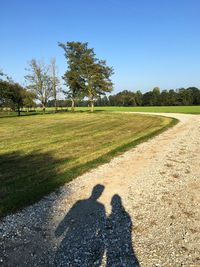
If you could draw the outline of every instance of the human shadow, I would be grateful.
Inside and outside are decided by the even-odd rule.
[[[101,195],[104,189],[103,185],[97,184],[93,189],[91,196],[87,199],[77,201],[64,218],[60,223],[57,228],[55,232],[56,238],[64,234],[64,236],[56,253],[54,262],[55,266],[71,266],[75,267],[82,266],[95,266],[93,267],[100,266],[105,248],[105,242],[104,238],[106,219],[105,210],[104,205],[97,201]]]
[[[106,234],[106,256],[107,260],[106,267],[138,267],[140,266],[136,256],[133,249],[132,240],[132,223],[130,215],[126,211],[122,204],[122,201],[120,196],[116,194],[112,198],[111,203],[112,207],[112,211],[110,215],[107,219]]]
[[[55,234],[57,238],[62,236],[62,240],[56,252],[54,264],[56,266],[81,267],[92,267],[101,266],[102,263],[105,264],[102,260],[105,253],[106,265],[108,267],[138,267],[140,266],[134,251],[132,243],[132,223],[130,215],[126,212],[124,206],[123,208],[121,197],[118,195],[114,195],[111,200],[112,210],[110,215],[107,219],[106,217],[104,205],[98,202],[98,199],[101,195],[104,189],[104,186],[98,184],[93,188],[91,196],[87,199],[77,201],[57,227]]]

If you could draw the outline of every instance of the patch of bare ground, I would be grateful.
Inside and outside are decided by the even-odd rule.
[[[16,214],[5,217],[0,224],[0,265],[5,266],[110,266],[172,266],[176,267],[183,266],[200,266],[200,237],[199,233],[200,217],[199,205],[200,201],[200,116],[196,115],[174,114],[159,114],[174,117],[180,120],[179,124],[147,142],[141,144],[120,156],[115,158],[109,163],[79,177],[34,205],[27,208]]]

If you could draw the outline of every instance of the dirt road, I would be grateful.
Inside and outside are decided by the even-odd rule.
[[[141,144],[120,156],[115,158],[109,163],[79,177],[34,205],[25,209],[21,212],[4,218],[0,223],[0,265],[5,266],[105,266],[109,267],[120,266],[142,266],[146,267],[155,266],[200,266],[200,134],[200,115],[172,114],[161,114],[181,120],[177,125],[147,142]]]

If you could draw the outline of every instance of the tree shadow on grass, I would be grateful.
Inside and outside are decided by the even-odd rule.
[[[65,164],[72,160],[72,158],[59,159],[55,159],[50,153],[42,153],[36,152],[29,154],[24,154],[17,152],[13,153],[6,153],[0,155],[0,217],[5,214],[9,212],[14,211],[38,200],[53,190],[57,187],[62,184],[62,180],[58,178],[60,173],[59,174],[58,168],[61,164]]]
[[[87,113],[92,114],[104,112],[107,110],[100,109],[94,110],[92,113],[91,110],[89,108],[88,109],[76,110],[74,112],[70,111],[68,112],[75,113]]]
[[[18,118],[25,117],[29,116],[27,117],[38,115],[51,115],[59,113],[66,113],[70,111],[66,108],[62,108],[64,109],[60,109],[56,111],[54,110],[46,110],[46,111],[44,114],[42,110],[38,111],[34,110],[35,111],[20,111],[20,116],[18,116],[17,112],[10,112],[10,114],[7,112],[6,111],[0,112],[0,119],[7,118],[11,118],[16,117]]]
[[[98,199],[103,192],[105,186],[97,185],[93,188],[91,195],[88,199],[78,200],[69,211],[60,223],[55,231],[55,235],[58,239],[60,236],[62,240],[56,252],[54,266],[93,267],[100,267],[102,263],[104,254],[105,254],[106,264],[107,267],[139,267],[139,263],[133,249],[132,242],[132,224],[130,215],[126,212],[119,195],[114,195],[111,202],[112,207],[112,211],[109,217],[106,217],[105,209],[104,205],[99,202]]]

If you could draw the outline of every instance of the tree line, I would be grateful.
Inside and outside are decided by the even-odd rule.
[[[195,87],[184,88],[165,90],[161,91],[159,87],[155,87],[152,91],[145,92],[137,91],[136,92],[125,90],[113,95],[106,96],[113,91],[113,84],[111,77],[114,73],[113,68],[108,66],[105,60],[101,60],[97,58],[93,48],[88,48],[88,43],[80,42],[69,42],[65,43],[58,43],[59,47],[63,49],[66,60],[66,70],[62,78],[64,82],[65,88],[61,88],[61,80],[59,76],[55,58],[51,59],[50,63],[46,64],[40,60],[32,59],[27,65],[25,78],[25,87],[15,82],[0,70],[0,108],[10,108],[18,112],[19,116],[21,108],[25,107],[29,110],[39,104],[45,113],[46,107],[54,106],[56,112],[58,106],[65,107],[71,106],[71,110],[74,111],[76,106],[90,106],[92,113],[94,110],[94,106],[160,106],[196,105],[200,105],[200,90]],[[59,100],[59,95],[61,91],[65,96],[66,100]]]
[[[200,89],[193,87],[176,89],[164,90],[162,91],[157,87],[151,91],[144,93],[139,92],[141,91],[136,91],[136,92],[125,90],[113,95],[100,97],[95,100],[95,105],[98,106],[183,106],[200,105]],[[88,107],[90,102],[86,99],[79,98],[76,102],[77,106],[82,107],[80,106]],[[69,107],[71,103],[70,98],[65,100],[59,100],[59,107]],[[47,106],[52,108],[54,105],[54,100],[49,100]]]
[[[49,100],[53,100],[55,111],[57,110],[57,98],[60,91],[65,94],[66,98],[70,99],[72,111],[74,111],[77,100],[87,98],[90,104],[91,110],[93,113],[95,100],[106,93],[111,92],[113,88],[113,84],[111,80],[111,77],[114,72],[112,67],[107,66],[106,61],[97,58],[93,48],[88,48],[88,43],[76,42],[58,43],[58,45],[64,50],[64,55],[67,62],[67,68],[62,78],[67,88],[61,90],[60,81],[57,71],[56,60],[52,59],[49,65],[33,58],[27,65],[25,78],[26,84],[25,88],[18,84],[13,82],[10,80],[1,78],[0,83],[1,98],[0,101],[0,107],[10,107],[11,109],[18,110],[18,115],[20,115],[20,108],[25,106],[25,91],[29,97],[32,97],[32,101],[40,102],[44,113]],[[20,95],[20,100],[15,99],[14,94]],[[8,77],[1,72],[1,76]]]
[[[118,93],[114,95],[110,95],[109,97],[103,97],[97,101],[97,105],[104,106],[181,106],[200,105],[200,89],[194,87],[164,90],[161,91],[159,87],[155,87],[153,90],[143,93],[139,91],[134,92],[125,90]]]

